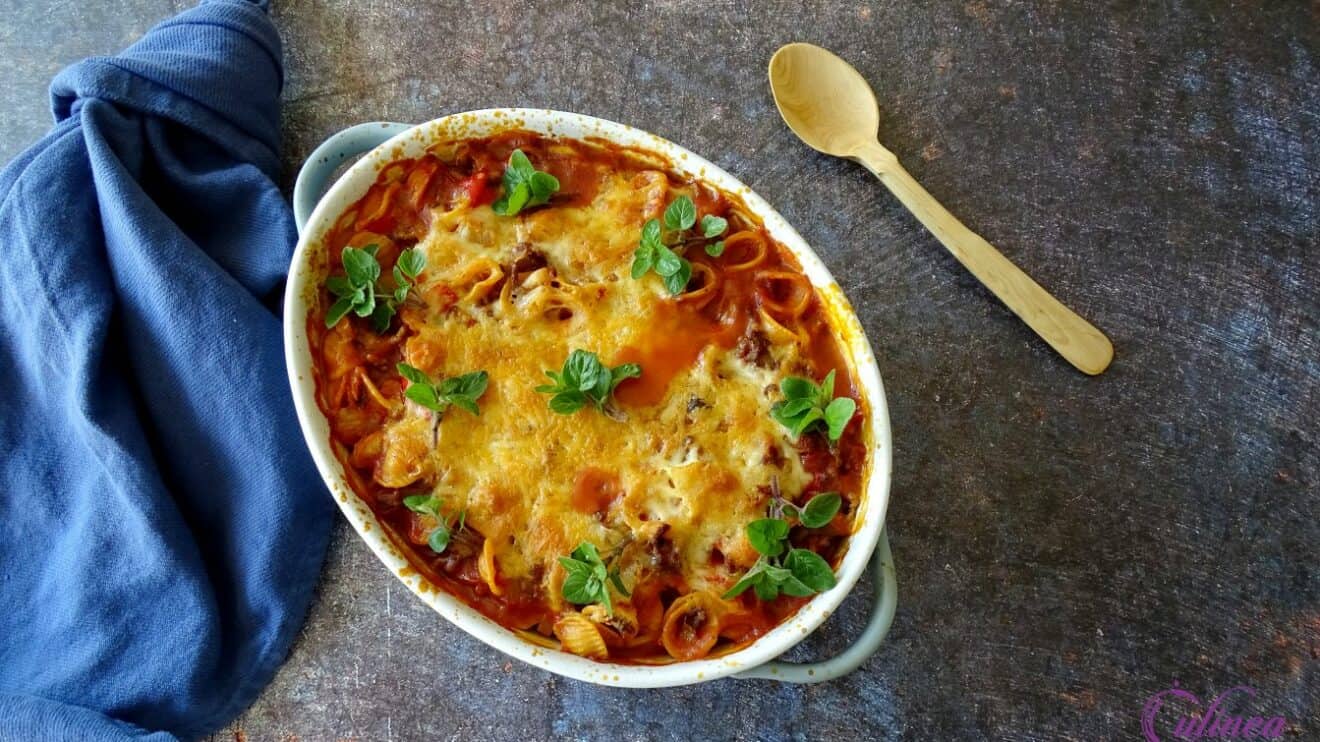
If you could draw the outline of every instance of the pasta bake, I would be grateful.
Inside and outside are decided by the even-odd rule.
[[[421,158],[398,159],[381,169],[372,188],[340,216],[325,239],[325,279],[308,320],[318,399],[350,483],[427,581],[526,637],[593,659],[640,663],[692,660],[736,650],[766,633],[835,582],[833,570],[848,542],[868,472],[867,405],[821,297],[793,259],[733,195],[686,177],[655,155],[593,140],[558,139],[519,131],[432,146]]]

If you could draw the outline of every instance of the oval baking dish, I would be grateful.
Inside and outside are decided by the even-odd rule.
[[[888,564],[887,545],[879,552],[890,479],[890,433],[883,389],[872,352],[856,317],[831,276],[800,236],[762,199],[723,170],[675,144],[633,128],[577,114],[523,109],[493,109],[449,116],[414,127],[387,124],[365,125],[342,132],[316,151],[300,174],[294,202],[301,235],[291,266],[285,304],[285,348],[298,418],[318,468],[349,521],[380,560],[424,602],[468,633],[507,654],[553,672],[591,682],[632,687],[657,687],[704,681],[737,673],[810,681],[825,679],[849,670],[873,650],[886,629],[893,610],[892,565]],[[865,439],[871,447],[859,502],[853,505],[853,530],[836,565],[836,586],[818,594],[778,626],[741,648],[701,659],[658,664],[633,664],[589,659],[546,646],[546,642],[500,625],[428,580],[413,567],[372,510],[349,485],[343,465],[332,449],[330,425],[318,404],[307,316],[316,309],[318,290],[327,277],[326,243],[341,213],[364,196],[389,163],[422,156],[429,148],[522,130],[553,138],[597,142],[652,155],[679,176],[699,180],[735,197],[796,260],[817,294],[863,401]],[[883,557],[884,569],[877,569],[879,606],[862,641],[842,657],[812,668],[765,664],[797,643],[829,616],[857,582],[873,552]],[[345,172],[307,215],[316,193],[341,159],[370,148],[369,152]]]

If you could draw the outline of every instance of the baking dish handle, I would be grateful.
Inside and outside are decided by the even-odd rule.
[[[296,180],[293,193],[293,206],[295,221],[298,231],[302,233],[314,209],[324,192],[330,177],[336,169],[348,159],[367,152],[401,132],[412,127],[407,124],[384,122],[372,122],[352,126],[331,136],[315,149],[302,165]]]
[[[740,679],[768,679],[794,683],[815,683],[827,681],[848,674],[860,666],[877,651],[890,627],[895,614],[897,597],[895,569],[886,531],[882,531],[871,561],[872,578],[875,584],[875,603],[868,624],[858,639],[841,654],[824,661],[803,664],[773,661],[734,675]]]

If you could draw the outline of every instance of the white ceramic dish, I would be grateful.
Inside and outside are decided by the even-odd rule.
[[[399,124],[363,124],[335,135],[312,154],[300,175],[294,198],[301,236],[292,260],[284,307],[285,352],[298,418],[313,458],[343,513],[372,551],[417,597],[461,629],[510,656],[561,675],[602,684],[631,687],[661,687],[701,682],[735,674],[809,682],[826,679],[852,670],[877,647],[894,613],[893,575],[886,542],[879,553],[891,477],[890,429],[883,387],[871,349],[858,320],[827,269],[798,233],[765,201],[724,170],[668,141],[632,127],[578,114],[532,109],[492,109],[448,116],[410,128]],[[341,212],[365,193],[382,167],[397,159],[420,156],[434,142],[492,135],[510,129],[525,129],[551,136],[576,138],[597,137],[619,145],[653,151],[670,160],[677,171],[694,176],[741,197],[747,208],[761,219],[772,236],[794,254],[826,305],[854,369],[871,413],[865,423],[874,446],[864,497],[857,511],[855,531],[837,571],[837,586],[815,597],[790,619],[743,649],[718,657],[661,665],[641,665],[598,662],[536,644],[501,626],[422,578],[387,536],[375,516],[347,484],[343,468],[331,451],[328,422],[316,403],[306,325],[309,303],[324,278],[323,237]],[[877,607],[865,636],[848,652],[828,662],[808,667],[770,662],[816,629],[836,608],[860,578],[874,551],[877,555]],[[366,151],[316,203],[316,196],[332,170],[350,155]]]

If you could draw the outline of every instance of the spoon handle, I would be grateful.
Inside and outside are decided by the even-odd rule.
[[[851,157],[872,172],[903,204],[972,274],[1065,359],[1087,375],[1098,375],[1108,367],[1113,357],[1112,344],[1102,332],[1060,302],[985,240],[965,226],[936,200],[901,166],[892,152],[877,142],[860,147]]]

